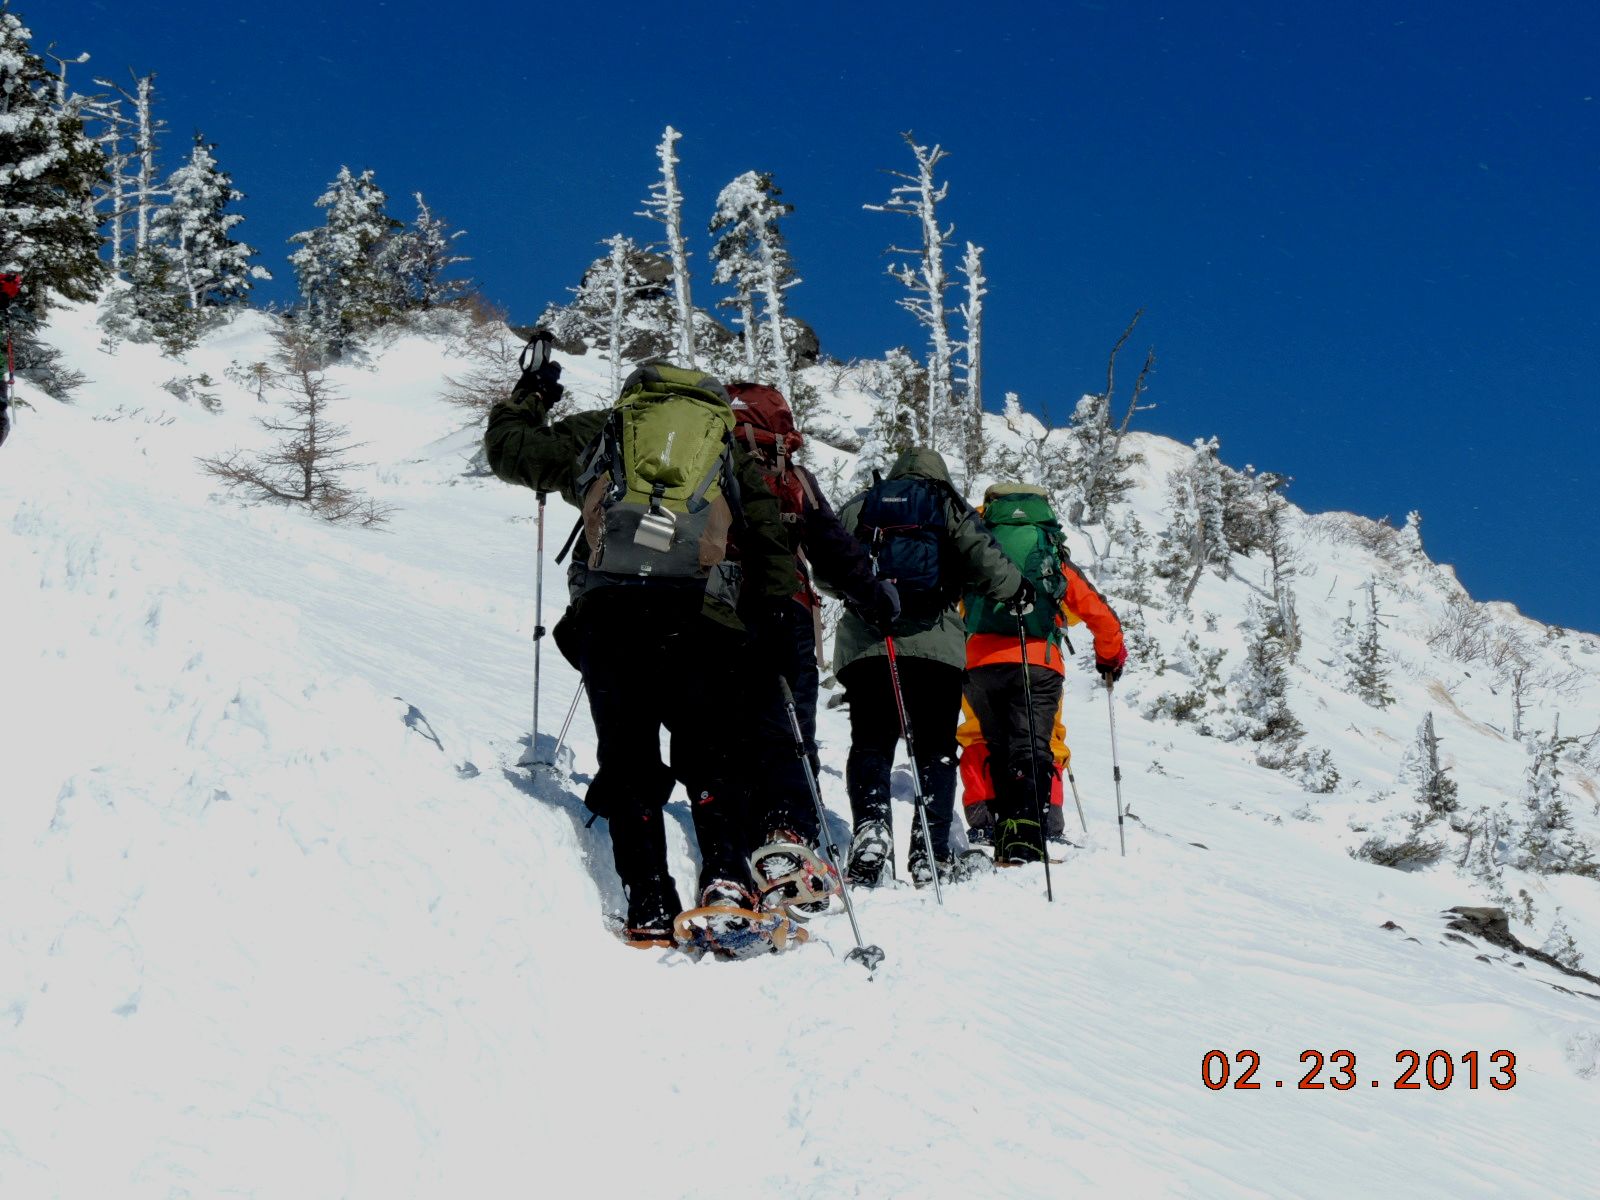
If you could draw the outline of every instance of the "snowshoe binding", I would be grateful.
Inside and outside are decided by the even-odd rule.
[[[941,883],[949,882],[954,878],[955,861],[948,856],[936,858],[930,861],[925,848],[919,840],[914,842],[908,854],[907,871],[914,886],[918,889],[933,885],[935,868]]]
[[[866,820],[857,828],[851,842],[846,871],[849,882],[854,887],[874,888],[894,881],[893,852],[892,836],[887,822],[880,820]]]
[[[781,830],[773,834],[770,841],[751,855],[750,867],[760,889],[758,908],[764,912],[782,910],[800,922],[827,911],[833,897],[841,892],[840,880],[834,868],[791,831]]]
[[[742,959],[791,950],[808,940],[807,932],[783,912],[759,912],[752,909],[723,906],[704,906],[678,914],[673,923],[675,943],[680,949],[692,953],[708,953],[723,959]]]

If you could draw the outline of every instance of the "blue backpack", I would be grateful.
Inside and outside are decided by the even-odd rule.
[[[958,597],[959,582],[953,570],[946,503],[949,487],[936,481],[914,478],[879,480],[865,493],[855,533],[873,555],[878,577],[894,581],[901,600],[901,616],[893,628],[896,634],[907,635],[933,628]]]

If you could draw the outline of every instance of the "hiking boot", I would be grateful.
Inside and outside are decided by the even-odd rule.
[[[954,870],[954,860],[948,855],[935,858],[931,864],[924,845],[920,839],[915,839],[908,854],[907,870],[914,886],[919,889],[929,886],[934,882],[934,870],[937,869],[939,882],[943,883],[951,882]]]
[[[628,907],[623,932],[623,939],[635,947],[670,946],[674,945],[673,922],[681,907],[675,884],[669,876],[657,876],[648,878],[625,888],[628,899]]]
[[[967,838],[969,845],[974,847],[983,846],[993,846],[993,828],[991,823],[972,827],[967,830]]]
[[[818,914],[828,911],[831,897],[842,890],[836,871],[796,834],[788,830],[777,830],[769,837],[768,844],[752,853],[750,867],[760,890],[759,909],[764,912],[786,909],[791,913]]]
[[[880,820],[868,820],[861,823],[853,836],[847,862],[846,873],[851,886],[873,888],[894,880],[892,835],[887,822]]]

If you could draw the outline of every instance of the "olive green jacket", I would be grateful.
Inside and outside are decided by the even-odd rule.
[[[578,480],[586,464],[586,454],[609,418],[609,410],[578,413],[546,425],[541,406],[522,383],[518,385],[508,402],[497,404],[490,411],[485,439],[486,460],[497,478],[539,491],[556,493],[574,507],[581,508]],[[795,564],[779,514],[778,502],[757,463],[740,444],[734,442],[734,472],[739,491],[735,510],[742,522],[735,525],[743,574],[743,595],[745,602],[786,599],[795,589]],[[720,385],[710,377],[665,367],[652,369],[644,382],[637,382],[643,372],[631,376],[623,394],[638,386],[674,390],[678,385],[658,378],[670,372],[685,379],[697,378],[696,392],[710,391],[726,400]],[[735,611],[708,596],[705,616],[736,629],[743,627]],[[572,556],[580,571],[588,556],[588,548],[581,533]],[[576,595],[569,616],[575,616],[582,599]]]
[[[1022,584],[1022,573],[998,545],[977,513],[954,493],[953,487],[946,500],[949,549],[963,566],[960,592],[977,591],[1004,602],[1014,596]],[[935,626],[929,630],[895,636],[896,655],[932,659],[964,670],[966,661],[966,631],[954,598]],[[834,666],[836,671],[859,659],[887,653],[883,637],[848,609],[840,619],[835,639]],[[949,471],[940,455],[931,449],[913,448],[901,454],[886,478],[911,477],[950,483]],[[865,494],[849,501],[839,513],[846,529],[857,532]]]

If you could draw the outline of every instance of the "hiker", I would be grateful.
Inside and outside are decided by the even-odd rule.
[[[845,506],[840,519],[872,552],[879,577],[895,582],[903,612],[891,627],[906,714],[916,741],[918,778],[927,806],[933,863],[921,837],[913,834],[907,872],[918,888],[951,875],[954,866],[949,844],[957,765],[956,731],[961,701],[966,639],[957,605],[963,592],[978,591],[1019,614],[1032,611],[1033,589],[990,535],[982,520],[952,486],[944,460],[933,449],[913,448],[901,454],[888,475]],[[901,723],[891,681],[885,636],[848,611],[837,628],[834,662],[849,705],[852,741],[846,770],[854,831],[847,868],[850,883],[870,887],[894,879],[890,778]]]
[[[994,825],[993,806],[995,792],[988,746],[976,716],[964,696],[961,723],[957,730],[957,741],[960,748],[959,772],[962,804],[969,844],[976,846],[992,846]],[[1051,842],[1065,842],[1064,798],[1065,794],[1064,775],[1070,764],[1071,752],[1065,739],[1065,729],[1060,705],[1055,714],[1050,743],[1052,766],[1050,782],[1050,806],[1047,812],[1046,838]]]
[[[1054,726],[1063,695],[1067,625],[1083,622],[1093,634],[1096,670],[1108,684],[1120,678],[1127,658],[1120,622],[1103,597],[1071,563],[1062,529],[1043,489],[1028,484],[1004,483],[989,487],[982,510],[985,523],[1011,562],[1019,566],[1037,595],[1034,609],[1020,618],[972,588],[963,600],[967,636],[965,700],[978,722],[987,751],[994,792],[991,815],[995,861],[1000,865],[1039,861],[1045,856],[1045,830],[1040,817],[1048,811],[1056,760],[1051,749]]]
[[[786,599],[794,591],[794,563],[773,496],[749,454],[730,437],[735,420],[723,385],[709,375],[660,362],[640,366],[627,377],[615,408],[544,421],[562,393],[559,364],[549,362],[525,372],[509,399],[492,407],[484,442],[490,467],[501,480],[559,494],[583,513],[569,574],[570,606],[553,632],[558,648],[582,673],[597,736],[598,770],[584,797],[587,808],[609,820],[615,868],[628,899],[623,938],[636,946],[673,945],[673,921],[684,907],[668,865],[662,810],[677,780],[686,790],[703,864],[697,889],[698,907],[742,908],[751,894],[737,758],[725,717],[749,664],[749,635],[737,615],[741,593],[749,606]],[[670,768],[659,759],[659,730],[664,724],[671,734]],[[742,555],[737,565],[725,557],[729,532],[736,531]]]
[[[764,652],[757,657],[762,667],[774,667],[789,683],[813,777],[821,774],[815,741],[821,637],[821,598],[813,585],[813,573],[874,627],[888,628],[899,614],[899,600],[893,583],[875,578],[869,553],[841,524],[812,472],[792,459],[805,442],[780,391],[757,383],[735,382],[727,385],[736,421],[735,440],[749,451],[778,500],[780,515],[794,559],[794,589],[792,595],[747,606],[746,618]],[[746,744],[752,758],[747,778],[754,780],[752,873],[760,890],[759,907],[765,910],[806,896],[817,898],[800,905],[803,912],[827,907],[819,893],[839,888],[827,863],[815,854],[822,831],[778,687],[763,669],[748,672],[750,712],[756,726]]]

